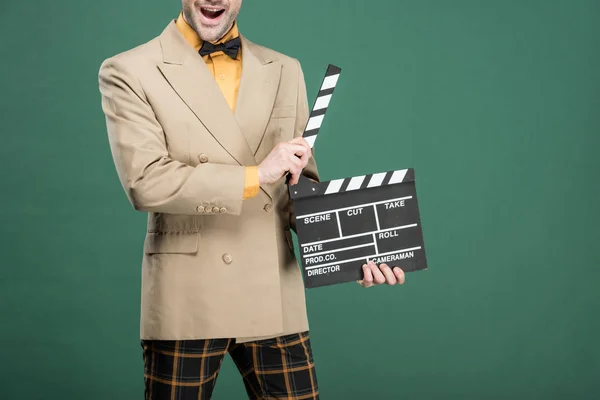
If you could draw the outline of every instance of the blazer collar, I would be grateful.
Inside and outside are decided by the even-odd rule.
[[[158,67],[173,89],[225,150],[241,165],[249,166],[258,165],[255,155],[259,148],[271,115],[281,75],[281,63],[272,57],[271,53],[240,35],[242,43],[242,75],[234,114],[231,110],[203,59],[180,33],[172,20],[159,37],[162,53],[162,62],[158,62]],[[271,196],[270,189],[262,189]]]
[[[170,64],[182,65],[187,57],[198,55],[176,28],[175,20],[172,20],[167,26],[159,37],[163,55],[163,63]],[[245,36],[240,33],[239,35],[242,41],[242,49],[244,50],[248,48],[252,55],[257,58],[259,62],[263,65],[271,63],[276,60],[272,57],[272,53],[264,51],[264,49],[248,40]]]

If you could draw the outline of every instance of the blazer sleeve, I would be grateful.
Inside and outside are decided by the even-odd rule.
[[[157,119],[139,81],[127,69],[120,60],[114,58],[104,61],[99,72],[99,86],[113,160],[122,186],[130,202],[137,211],[191,215],[203,212],[205,206],[218,207],[221,212],[236,215],[241,213],[245,180],[245,166],[206,163],[194,167],[170,158],[163,129]]]
[[[294,137],[300,137],[303,133],[309,118],[309,109],[306,86],[303,71],[300,62],[296,59],[295,59],[298,69],[297,110],[295,126]],[[312,156],[302,173],[303,176],[316,182],[319,182],[319,175],[314,153],[314,146],[312,152]],[[296,220],[293,205],[290,208],[290,226],[292,230],[296,231]]]

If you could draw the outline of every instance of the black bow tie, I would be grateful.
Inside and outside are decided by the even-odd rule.
[[[199,51],[200,56],[208,55],[217,51],[221,51],[227,55],[234,59],[237,57],[240,47],[241,43],[240,36],[221,44],[213,44],[205,40]]]

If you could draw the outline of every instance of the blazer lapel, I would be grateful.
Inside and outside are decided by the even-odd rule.
[[[174,22],[171,22],[159,38],[163,52],[163,62],[158,64],[159,69],[172,87],[213,136],[240,165],[257,165],[254,155],[233,114],[204,61],[186,41],[180,34]]]
[[[247,140],[253,155],[257,152],[265,133],[271,115],[279,84],[281,72],[281,64],[264,56],[258,47],[241,35],[242,43],[242,76],[235,109],[235,117],[241,129]]]

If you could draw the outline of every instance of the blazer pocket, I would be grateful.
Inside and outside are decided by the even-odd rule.
[[[273,108],[271,115],[272,120],[273,119],[278,118],[295,118],[296,116],[296,107],[294,106],[286,106],[282,107],[277,107]]]
[[[146,239],[144,245],[144,252],[147,254],[168,253],[191,254],[198,252],[198,246],[199,234],[194,232],[147,232]]]

